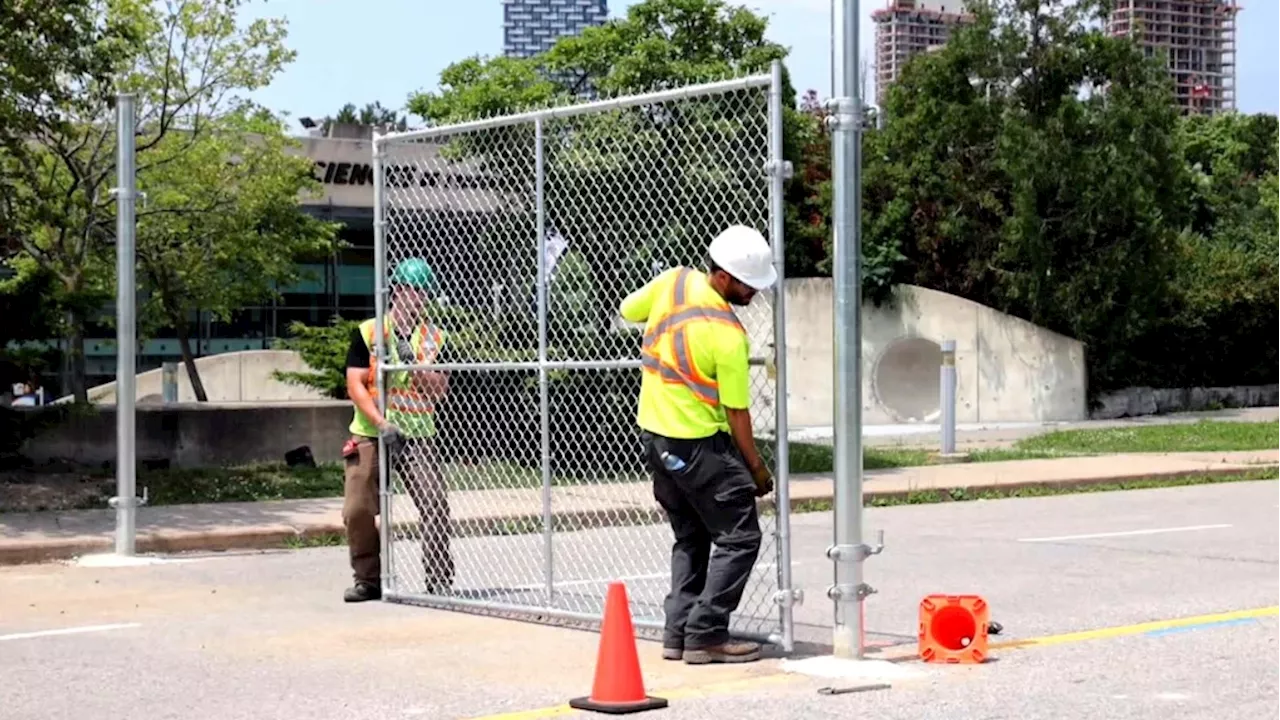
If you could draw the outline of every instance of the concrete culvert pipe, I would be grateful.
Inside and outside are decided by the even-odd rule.
[[[927,422],[937,420],[940,412],[939,404],[940,374],[942,351],[938,343],[922,337],[906,337],[895,340],[888,345],[878,359],[872,376],[874,396],[881,406],[899,422]]]

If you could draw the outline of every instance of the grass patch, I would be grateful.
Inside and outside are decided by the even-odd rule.
[[[1027,453],[1040,453],[1044,456],[1153,452],[1238,451],[1273,449],[1280,447],[1277,422],[1246,423],[1202,420],[1194,423],[1156,425],[1088,430],[1057,431],[1024,439],[1015,444],[1015,450]]]
[[[980,450],[969,453],[972,462],[1071,457],[1116,453],[1257,450],[1280,448],[1276,422],[1241,423],[1205,420],[1193,423],[1052,432],[1020,440],[1012,448]],[[146,487],[150,505],[235,502],[341,497],[343,488],[343,471],[340,463],[290,468],[278,462],[219,468],[139,469],[138,488]],[[112,472],[97,470],[51,476],[36,471],[0,481],[0,512],[102,508],[116,488]],[[446,465],[445,474],[453,491],[540,487],[542,470],[513,463],[484,461],[473,464],[457,463]],[[864,446],[864,467],[869,470],[927,465],[931,462],[928,449]],[[789,444],[791,474],[833,472],[833,447],[826,445],[794,442]],[[595,476],[553,475],[555,486],[614,484],[649,481],[643,472]],[[920,503],[971,498],[924,497]],[[1016,495],[1001,494],[997,497],[1026,496],[1035,489],[1018,489]],[[1120,485],[1109,489],[1129,489]]]
[[[1019,440],[1010,448],[976,450],[969,453],[970,462],[1065,458],[1123,453],[1267,450],[1280,448],[1280,436],[1277,424],[1269,422],[1248,423],[1203,420],[1192,423],[1081,430],[1056,431]],[[864,446],[864,469],[877,469],[931,465],[930,452],[922,449]],[[833,447],[804,443],[791,443],[791,473],[829,473],[833,471]]]
[[[272,500],[318,498],[341,496],[343,489],[343,473],[341,465],[334,463],[321,464],[316,467],[288,467],[282,464],[268,464],[264,463],[222,468],[178,468],[140,472],[137,481],[138,488],[147,487],[149,505],[168,505],[194,503],[248,502]]]
[[[828,473],[833,472],[833,446],[799,442],[790,442],[788,446],[790,459],[789,472],[793,474]],[[880,448],[863,446],[863,460],[865,469],[876,469],[924,465],[929,463],[927,450],[906,448]]]
[[[347,543],[345,535],[338,533],[322,533],[320,534],[289,538],[288,540],[284,541],[283,546],[289,549],[301,549],[323,547],[345,546]]]

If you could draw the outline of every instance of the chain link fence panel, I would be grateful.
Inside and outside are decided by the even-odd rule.
[[[626,582],[637,629],[660,630],[670,578],[671,530],[653,496],[635,420],[642,327],[628,324],[618,314],[622,299],[668,267],[705,267],[707,245],[724,227],[741,222],[769,236],[781,268],[781,182],[774,173],[781,155],[780,70],[767,75],[380,137],[375,140],[379,319],[425,317],[426,357],[389,335],[382,350],[380,403],[401,408],[414,431],[397,456],[383,460],[384,592],[393,601],[592,625],[600,621],[608,582]],[[740,635],[790,644],[786,562],[786,502],[762,499],[764,545],[731,630]],[[738,313],[751,339],[754,426],[780,486],[785,486],[786,470],[776,466],[779,421],[786,422],[775,366],[775,304],[782,281],[774,293],[764,292]],[[426,260],[435,277],[423,292],[391,285],[416,259]],[[400,388],[406,370],[433,371]]]

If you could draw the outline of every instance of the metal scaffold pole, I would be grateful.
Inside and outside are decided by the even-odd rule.
[[[109,503],[117,510],[115,549],[116,555],[129,556],[135,555],[136,517],[139,500],[136,496],[135,410],[136,390],[136,330],[135,231],[136,227],[135,116],[135,98],[127,93],[117,97],[118,142],[117,187],[113,190],[117,203],[117,364],[116,391],[117,453],[117,494]]]
[[[833,66],[835,96],[828,101],[832,134],[834,333],[834,543],[827,553],[834,564],[834,583],[827,593],[834,603],[833,654],[837,658],[862,659],[865,641],[863,599],[873,590],[863,582],[863,561],[881,547],[871,548],[863,543],[862,512],[863,495],[862,468],[860,278],[861,175],[861,138],[864,116],[859,73],[859,21],[857,0],[837,0],[833,8],[833,44],[837,58]]]

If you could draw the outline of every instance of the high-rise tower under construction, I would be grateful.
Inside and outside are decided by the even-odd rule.
[[[1209,114],[1235,109],[1236,46],[1236,16],[1240,9],[1236,0],[1114,0],[1115,6],[1106,26],[1113,35],[1134,36],[1149,57],[1163,56],[1174,85],[1175,101],[1184,113]]]

